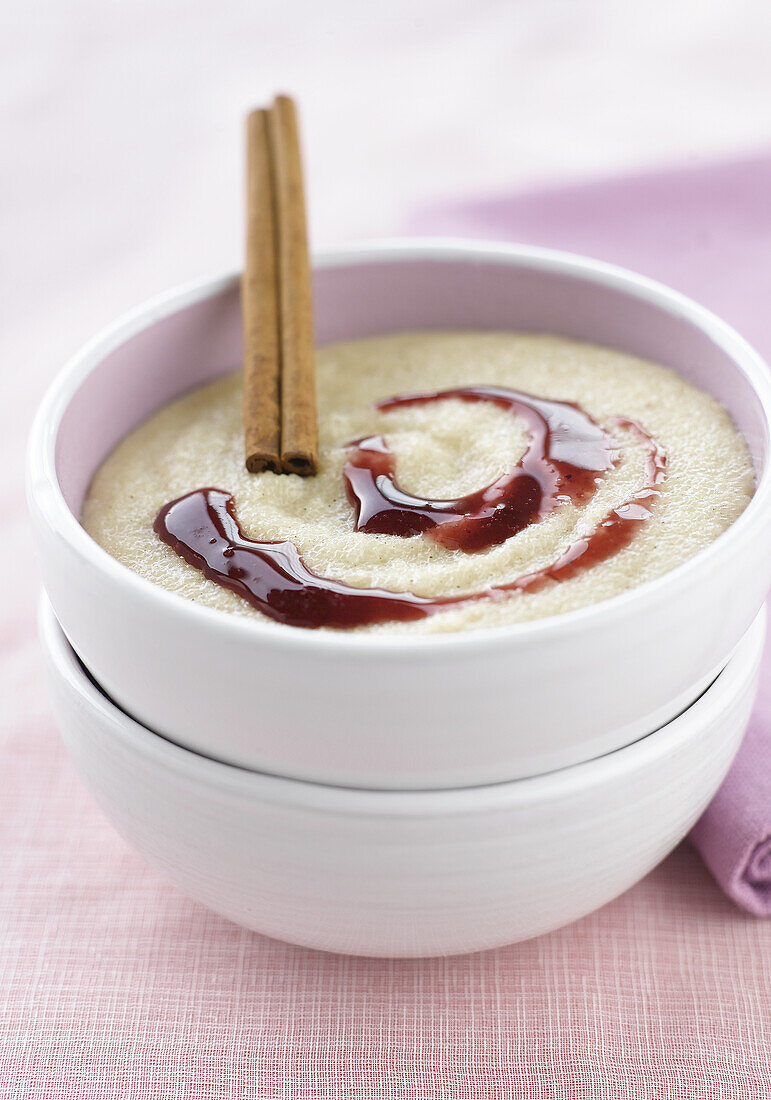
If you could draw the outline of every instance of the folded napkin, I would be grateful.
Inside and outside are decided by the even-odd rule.
[[[412,232],[510,240],[579,252],[621,264],[657,278],[698,299],[734,324],[767,358],[771,358],[771,312],[768,308],[771,264],[771,154],[725,165],[694,167],[527,193],[439,204],[416,211],[406,227]],[[764,656],[759,695],[745,740],[722,787],[692,832],[690,837],[723,890],[740,906],[756,915],[771,915],[771,641]]]
[[[761,691],[746,735],[733,766],[714,799],[693,830],[690,837],[722,888],[738,905],[759,916],[771,915],[771,738],[768,733],[771,722],[771,653],[767,646]]]

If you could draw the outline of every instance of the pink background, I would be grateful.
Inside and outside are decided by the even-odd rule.
[[[4,280],[0,334],[3,627],[0,642],[0,1093],[3,1100],[201,1098],[539,1097],[747,1097],[767,1094],[771,1077],[771,926],[739,912],[719,891],[695,854],[685,846],[623,898],[574,926],[528,944],[470,958],[415,963],[351,960],[297,950],[239,930],[181,898],[141,864],[104,822],[65,759],[48,712],[32,620],[36,586],[20,485],[22,441],[38,394],[68,353],[121,310],[177,281],[237,266],[240,255],[239,116],[281,86],[301,96],[307,137],[314,239],[321,243],[417,228],[496,234],[577,248],[639,267],[705,299],[771,353],[770,162],[760,157],[702,173],[709,161],[751,152],[768,140],[770,8],[759,0],[654,0],[643,6],[579,2],[391,3],[386,11],[337,0],[324,5],[171,1],[114,5],[78,0],[21,5],[0,0],[0,85],[4,106],[0,216]],[[660,164],[689,163],[692,173],[543,195],[542,185]],[[463,193],[503,196],[491,204],[433,201]]]

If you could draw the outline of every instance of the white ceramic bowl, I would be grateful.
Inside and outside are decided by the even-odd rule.
[[[88,537],[77,520],[93,471],[120,439],[156,408],[190,388],[236,367],[242,357],[237,278],[197,284],[154,301],[95,338],[59,375],[44,400],[29,441],[29,496],[45,583],[60,622],[80,657],[113,698],[140,722],[203,754],[263,771],[331,783],[399,789],[479,784],[541,773],[627,745],[677,714],[713,679],[759,610],[771,580],[771,473],[768,462],[771,385],[766,365],[735,332],[696,304],[649,280],[591,260],[526,247],[415,242],[353,249],[320,258],[314,271],[318,342],[414,328],[506,328],[546,331],[615,347],[668,364],[724,402],[750,443],[759,478],[755,498],[737,522],[706,549],[677,569],[620,597],[561,616],[500,629],[427,637],[372,637],[289,628],[212,611],[164,591],[119,565]]]
[[[450,791],[398,792],[351,790],[263,775],[210,760],[170,743],[128,718],[89,679],[61,631],[46,600],[42,606],[41,632],[50,670],[56,716],[75,763],[103,809],[124,837],[181,890],[232,920],[268,935],[311,947],[365,955],[412,956],[460,953],[519,941],[561,926],[614,898],[645,874],[683,837],[713,795],[737,749],[750,712],[766,628],[762,612],[724,671],[692,707],[661,730],[605,757],[547,775],[496,785]]]

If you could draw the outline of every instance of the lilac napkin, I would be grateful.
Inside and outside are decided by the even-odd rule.
[[[692,831],[690,838],[723,889],[738,905],[759,916],[771,916],[771,738],[768,731],[771,718],[771,650],[767,647],[761,691],[746,735],[733,766],[714,799]]]
[[[769,359],[771,354],[771,154],[720,165],[690,167],[607,181],[434,205],[417,211],[407,225],[411,232],[509,240],[575,251],[618,263],[659,279],[696,298],[736,326]],[[722,787],[690,835],[723,890],[739,905],[756,915],[771,915],[771,640],[766,649],[757,703],[743,745]]]

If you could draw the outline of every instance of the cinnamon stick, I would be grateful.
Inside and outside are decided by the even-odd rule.
[[[268,129],[268,111],[255,109],[247,117],[247,212],[246,259],[241,291],[244,345],[243,383],[246,467],[252,473],[268,470],[281,473],[280,440],[280,358],[278,276],[276,257],[274,181]]]
[[[318,471],[318,441],[311,277],[305,211],[305,203],[297,115],[294,102],[288,96],[277,96],[269,114],[268,125],[274,172],[277,258],[278,264],[280,351],[281,367],[281,461],[283,472],[309,476]]]

